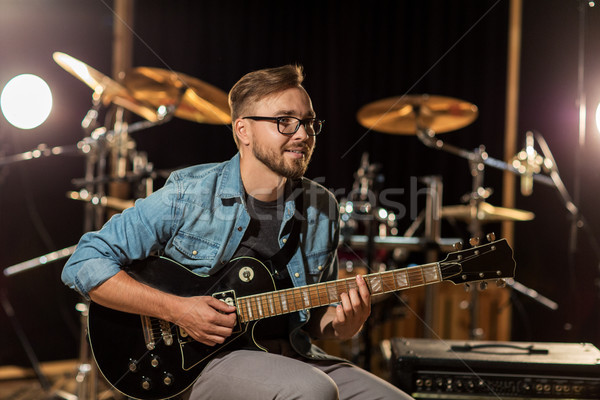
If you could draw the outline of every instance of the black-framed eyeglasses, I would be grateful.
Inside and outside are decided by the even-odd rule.
[[[250,119],[258,121],[271,121],[276,122],[279,133],[286,135],[291,135],[296,133],[302,124],[304,126],[305,130],[309,136],[315,136],[321,133],[323,125],[325,121],[314,118],[301,119],[290,116],[271,117],[259,116],[246,116],[241,119]]]

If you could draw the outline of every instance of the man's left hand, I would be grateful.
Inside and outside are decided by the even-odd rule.
[[[355,335],[361,328],[364,323],[369,316],[371,311],[370,293],[367,285],[364,279],[360,274],[356,276],[357,289],[350,289],[348,293],[343,293],[340,295],[341,303],[335,308],[335,315],[331,323],[335,337],[343,340],[348,339]]]

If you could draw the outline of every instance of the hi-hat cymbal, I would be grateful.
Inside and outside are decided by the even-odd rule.
[[[511,221],[528,221],[534,219],[534,213],[527,211],[509,208],[500,207],[496,207],[486,202],[482,202],[477,205],[459,205],[442,207],[442,217],[463,220],[469,222],[473,220],[478,220],[486,222]]]
[[[122,85],[105,75],[84,63],[62,52],[55,52],[52,57],[58,65],[77,78],[89,86],[94,92],[93,96],[96,100],[101,99],[105,106],[111,103],[115,104],[133,112],[142,117],[152,122],[158,122],[157,111],[148,104],[133,97],[129,91]]]
[[[478,108],[473,104],[460,100],[448,97],[424,95],[406,95],[378,100],[364,106],[357,113],[358,122],[364,127],[385,133],[400,134],[416,134],[419,128],[426,128],[431,130],[435,133],[443,133],[459,129],[468,125],[476,119],[478,114]]]
[[[158,107],[162,105],[167,106],[176,106],[175,116],[195,122],[213,124],[231,124],[231,116],[226,93],[216,87],[190,76],[177,72],[169,71],[157,68],[145,67],[137,67],[125,75],[124,84],[132,93],[135,98]]]

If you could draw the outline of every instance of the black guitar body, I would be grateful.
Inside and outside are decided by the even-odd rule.
[[[177,326],[158,319],[117,311],[91,302],[88,320],[88,335],[93,355],[101,373],[118,390],[129,397],[143,399],[166,399],[180,394],[192,385],[208,362],[218,352],[253,346],[259,348],[252,339],[252,331],[257,321],[238,325],[225,343],[213,347],[202,344],[192,339]],[[183,266],[166,258],[152,257],[126,267],[127,273],[137,280],[162,291],[185,297],[211,295],[233,305],[237,305],[236,298],[276,290],[275,285],[268,270],[260,261],[246,257],[233,260],[214,276],[206,277],[198,276]]]
[[[340,302],[340,295],[356,287],[356,279],[350,278],[293,288],[278,290],[268,268],[257,259],[242,257],[232,260],[213,277],[198,276],[180,264],[165,258],[152,257],[133,264],[125,269],[134,279],[164,292],[186,297],[209,295],[237,307],[238,324],[225,343],[212,347],[194,341],[179,326],[158,319],[116,311],[93,303],[89,305],[88,334],[93,354],[100,371],[111,385],[129,397],[141,399],[168,399],[181,393],[192,385],[208,362],[218,353],[243,347],[265,350],[255,339],[269,334],[278,335],[277,328],[283,325],[276,318],[290,313]],[[370,274],[363,276],[372,296],[445,281],[461,284],[514,277],[515,267],[512,250],[504,238],[468,249],[450,253],[440,262]],[[259,325],[263,318],[272,318],[270,324]]]

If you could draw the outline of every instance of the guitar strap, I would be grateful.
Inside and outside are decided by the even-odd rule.
[[[286,279],[289,275],[287,268],[287,264],[293,255],[298,246],[299,239],[303,216],[303,200],[304,194],[302,190],[295,200],[295,204],[296,210],[291,222],[292,224],[290,233],[283,247],[276,253],[264,262],[278,279]]]

